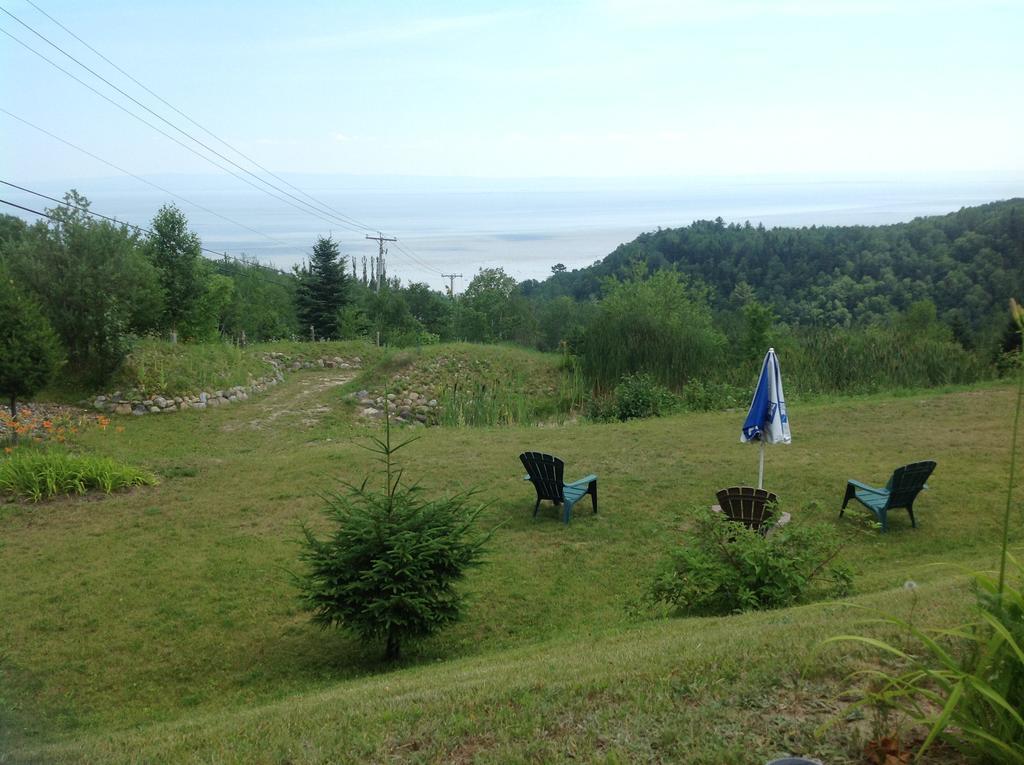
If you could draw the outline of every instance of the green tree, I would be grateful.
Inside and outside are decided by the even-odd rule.
[[[349,300],[350,277],[346,273],[344,261],[340,259],[338,244],[330,237],[319,237],[314,245],[312,254],[308,264],[296,270],[298,281],[296,297],[296,308],[301,332],[306,333],[311,326],[317,338],[338,338],[338,316]]]
[[[21,242],[6,257],[10,274],[18,284],[36,298],[60,339],[72,370],[91,383],[100,383],[118,365],[129,349],[131,336],[154,330],[159,326],[163,305],[158,271],[142,252],[139,239],[128,227],[91,219],[87,212],[90,201],[73,190],[64,195],[65,205],[46,211],[53,219],[48,223],[37,223],[26,230]]]
[[[531,315],[529,304],[522,295],[518,294],[516,280],[500,268],[487,268],[480,270],[467,287],[460,300],[460,309],[457,314],[459,335],[468,340],[480,342],[497,342],[511,340],[531,342],[537,326]]]
[[[649,373],[659,384],[678,391],[692,378],[721,363],[725,339],[712,325],[708,291],[673,272],[660,271],[646,281],[638,277],[626,282],[608,282],[606,296],[599,305],[598,315],[588,325],[583,344],[582,366],[585,374],[599,392],[611,390],[626,374]]]
[[[12,280],[0,271],[0,359],[4,360],[0,366],[0,394],[9,405],[12,418],[17,417],[17,399],[30,397],[45,386],[61,363],[61,351],[57,337],[38,305],[18,288]]]
[[[160,208],[150,226],[152,232],[146,240],[144,248],[147,256],[159,272],[160,284],[164,294],[164,306],[162,325],[176,336],[179,329],[183,329],[186,336],[196,336],[202,332],[191,326],[181,327],[187,318],[195,315],[197,305],[204,297],[207,275],[201,267],[201,244],[197,235],[189,230],[186,217],[176,205],[170,204]]]
[[[358,485],[348,484],[346,492],[327,493],[325,513],[335,530],[324,540],[304,527],[304,549],[300,557],[309,567],[308,573],[297,581],[304,605],[312,614],[312,621],[324,628],[339,626],[366,640],[385,640],[385,659],[396,660],[407,641],[428,636],[461,617],[465,601],[456,586],[470,566],[479,564],[488,535],[473,533],[473,525],[482,508],[470,509],[471,492],[435,500],[426,499],[420,487],[403,485],[392,456],[410,441],[393,446],[388,426],[383,440],[373,439],[384,468],[383,491],[368,488],[368,478]]]

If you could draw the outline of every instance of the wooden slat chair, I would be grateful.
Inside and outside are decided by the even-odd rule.
[[[775,519],[775,505],[778,499],[775,494],[766,490],[749,487],[730,487],[719,491],[716,495],[719,504],[711,509],[722,511],[730,520],[738,522],[765,535],[773,528],[784,525],[789,522],[790,516],[787,512]]]
[[[541,500],[550,500],[556,505],[563,504],[563,520],[567,525],[571,519],[573,506],[583,497],[589,494],[592,500],[593,513],[597,513],[597,475],[590,475],[571,483],[564,483],[564,461],[551,455],[537,452],[525,452],[519,457],[528,474],[523,478],[532,482],[537,492],[537,499],[533,515],[536,517]]]
[[[907,509],[912,525],[916,529],[916,523],[913,511],[913,504],[919,493],[927,487],[926,481],[936,467],[936,461],[922,461],[897,468],[884,488],[876,488],[852,479],[848,480],[840,516],[842,517],[849,501],[855,499],[871,511],[880,523],[882,532],[887,531],[887,514],[889,510],[902,507]]]

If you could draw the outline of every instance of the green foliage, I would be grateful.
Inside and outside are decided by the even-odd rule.
[[[583,344],[582,363],[584,372],[599,394],[617,384],[625,375],[646,372],[662,385],[674,389],[682,386],[690,379],[720,362],[725,342],[724,337],[713,328],[705,291],[687,282],[674,273],[662,271],[645,281],[637,280],[608,284],[608,293],[599,305],[598,314],[587,328]]]
[[[949,629],[921,629],[908,620],[887,616],[876,620],[908,635],[913,645],[908,650],[883,639],[854,634],[834,636],[823,643],[855,643],[896,657],[906,669],[900,673],[869,669],[859,675],[870,683],[870,690],[862,691],[857,705],[898,711],[915,723],[931,729],[917,754],[919,760],[939,737],[979,762],[1024,764],[1024,568],[1010,556],[1017,582],[1006,582],[1001,593],[996,580],[980,572],[972,575],[977,594],[976,621]]]
[[[592,396],[588,403],[588,417],[597,420],[627,420],[666,415],[679,407],[679,399],[663,386],[658,384],[649,373],[625,374],[616,386],[611,396]]]
[[[39,223],[28,228],[20,244],[13,249],[7,258],[11,276],[37,299],[64,346],[72,372],[83,375],[87,381],[100,382],[115,369],[129,349],[131,336],[152,330],[158,326],[163,308],[163,301],[158,272],[145,256],[136,235],[126,227],[92,219],[81,210],[88,208],[89,201],[72,190],[65,195],[65,201],[74,207],[59,207],[46,211],[55,219],[47,225]]]
[[[860,326],[905,309],[913,302],[926,299],[935,304],[940,321],[953,327],[955,321],[979,348],[990,343],[993,317],[1000,317],[1007,298],[1024,291],[1024,273],[1019,264],[1024,231],[1024,200],[1016,199],[963,209],[947,215],[917,218],[911,222],[886,226],[820,226],[800,228],[775,228],[702,220],[685,227],[664,229],[640,235],[593,266],[568,273],[555,274],[543,283],[529,285],[530,296],[549,299],[565,294],[581,302],[598,297],[607,278],[626,279],[634,277],[637,261],[649,272],[667,267],[712,286],[716,309],[726,310],[739,284],[747,284],[737,297],[740,304],[756,295],[772,307],[781,321],[791,325],[841,327]]]
[[[197,319],[196,308],[209,286],[208,275],[201,267],[201,244],[198,236],[189,230],[185,214],[172,203],[161,207],[150,224],[151,233],[143,245],[145,254],[157,269],[164,299],[161,328],[181,332],[184,338],[202,337],[208,334],[203,331],[201,318],[196,327],[185,323],[188,318]]]
[[[324,628],[339,626],[366,640],[385,639],[385,659],[398,660],[402,646],[410,640],[426,637],[462,617],[464,598],[455,585],[464,578],[466,569],[480,562],[487,535],[476,535],[471,528],[483,508],[469,509],[472,492],[428,501],[419,485],[403,486],[401,473],[393,463],[393,454],[410,441],[392,447],[389,426],[384,440],[373,439],[384,468],[384,491],[368,488],[368,479],[359,485],[347,484],[347,492],[327,492],[325,513],[335,530],[323,541],[309,528],[304,526],[304,549],[301,556],[310,571],[298,580],[305,608],[313,612],[312,621]]]
[[[258,351],[241,348],[224,342],[175,344],[155,339],[145,339],[137,342],[114,377],[112,383],[126,390],[137,390],[141,393],[170,395],[191,394],[249,384],[254,378],[266,376],[272,369]]]
[[[994,372],[977,354],[966,351],[956,342],[940,333],[918,332],[898,327],[871,326],[866,328],[809,330],[780,339],[777,345],[787,389],[808,393],[865,393],[897,388],[924,387],[971,382],[991,376]]]
[[[501,268],[481,268],[460,298],[456,316],[456,334],[463,339],[476,342],[498,342],[511,340],[523,343],[530,343],[535,333],[535,322],[527,302],[516,290],[516,281]]]
[[[833,563],[841,548],[834,531],[825,526],[790,523],[763,535],[729,519],[725,515],[701,508],[695,514],[693,531],[670,554],[647,591],[650,602],[667,604],[683,615],[724,615],[744,611],[786,607],[822,598],[843,596],[851,590],[853,574],[844,566]]]
[[[231,279],[233,287],[230,293],[231,301],[221,307],[218,322],[220,332],[238,341],[259,342],[295,337],[300,331],[295,306],[296,280],[294,276],[280,273],[243,257],[240,262],[224,260],[211,263],[218,273]]]
[[[13,282],[0,271],[0,377],[0,395],[4,403],[9,403],[12,418],[16,415],[16,399],[31,397],[48,383],[63,359],[58,340],[52,328],[36,303],[18,289]]]
[[[64,494],[82,494],[94,489],[107,493],[130,487],[156,484],[158,479],[148,472],[105,457],[72,454],[62,449],[31,449],[22,447],[15,449],[11,455],[0,459],[0,492],[35,502]]]
[[[350,278],[345,269],[345,262],[341,260],[338,244],[330,237],[319,237],[316,241],[308,264],[296,269],[297,280],[296,307],[301,334],[305,337],[312,327],[313,339],[337,339],[339,335],[338,320],[340,311],[349,301]]]

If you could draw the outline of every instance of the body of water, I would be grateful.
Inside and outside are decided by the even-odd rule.
[[[462,273],[455,289],[463,289],[479,268],[500,266],[518,280],[547,277],[553,264],[562,263],[570,269],[589,265],[645,231],[686,225],[701,218],[777,226],[887,224],[1024,195],[1024,181],[862,182],[767,182],[575,181],[404,180],[390,185],[387,179],[362,180],[316,178],[291,181],[334,211],[400,240],[388,248],[388,274],[442,288],[442,273]],[[340,242],[342,252],[358,259],[376,252],[376,242],[365,239],[366,230],[322,219],[251,189],[233,191],[223,180],[173,176],[159,179],[159,185],[236,222],[232,223],[189,204],[177,201],[207,248],[237,256],[243,253],[284,269],[306,257],[316,236],[331,234]],[[92,202],[93,210],[134,224],[147,225],[160,205],[172,200],[168,195],[127,179],[73,182]],[[5,198],[36,210],[50,203],[5,188]],[[73,184],[26,184],[58,198]]]

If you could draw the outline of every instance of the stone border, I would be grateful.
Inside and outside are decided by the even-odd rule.
[[[312,361],[308,361],[278,352],[271,352],[262,357],[275,369],[272,373],[251,381],[248,385],[210,391],[204,391],[184,396],[154,395],[144,396],[137,391],[119,391],[106,395],[98,395],[91,403],[94,409],[112,414],[141,416],[148,414],[173,413],[190,409],[204,410],[247,400],[251,395],[261,393],[284,381],[286,372],[294,372],[301,369],[324,368],[361,369],[362,359],[357,356],[346,359],[339,357],[320,357]]]

